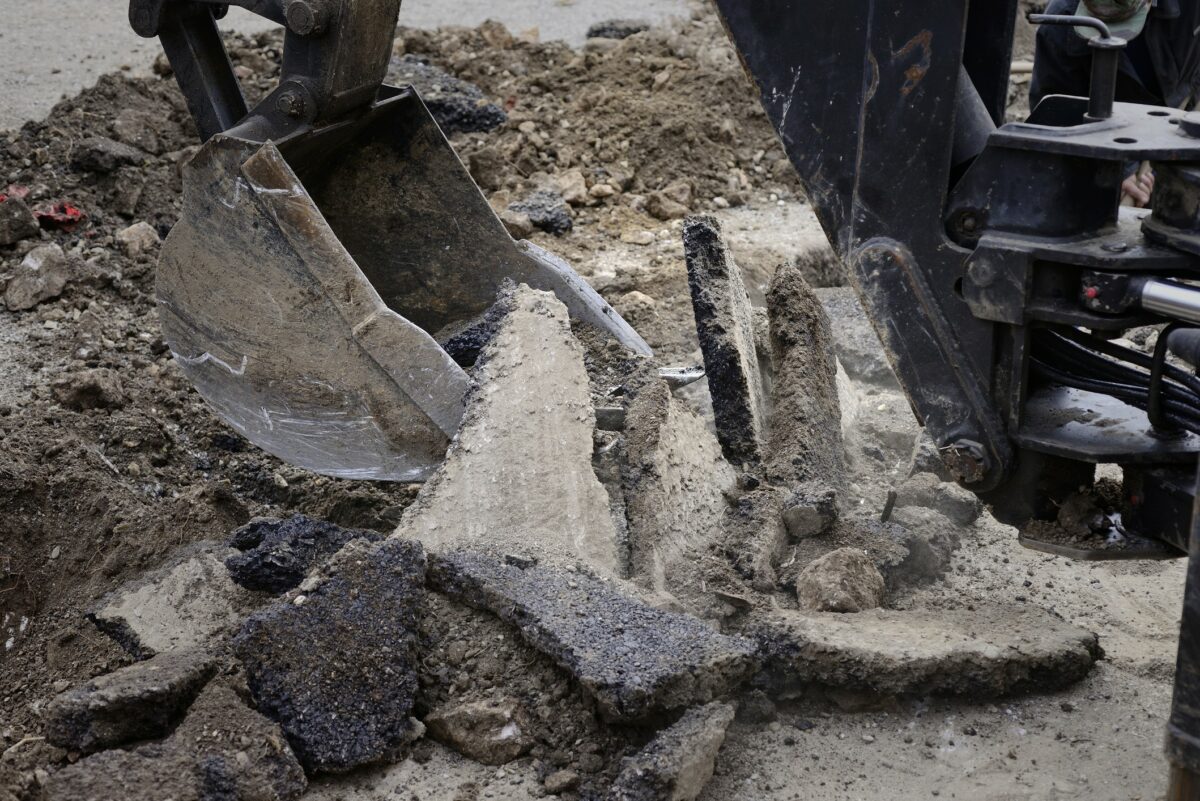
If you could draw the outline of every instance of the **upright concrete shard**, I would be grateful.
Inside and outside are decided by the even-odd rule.
[[[430,556],[429,581],[435,590],[480,609],[486,609],[515,626],[532,646],[544,653],[572,675],[595,700],[603,717],[618,722],[634,722],[722,697],[737,689],[757,669],[752,641],[720,634],[691,616],[654,608],[618,591],[612,584],[582,573],[537,566],[521,568],[478,553],[456,552]]]
[[[166,565],[106,595],[89,614],[94,623],[134,655],[142,658],[177,649],[210,646],[233,633],[248,613],[262,602],[260,597],[234,584],[224,563],[225,558],[238,553],[217,542],[201,542],[181,549]]]
[[[718,438],[727,459],[735,465],[756,464],[761,458],[767,411],[755,346],[754,313],[739,270],[722,236],[720,225],[714,217],[697,216],[686,219],[683,238],[694,315],[712,398]]]
[[[723,492],[735,486],[736,472],[722,456],[721,448],[701,418],[672,394],[666,382],[650,377],[632,390],[624,431],[625,458],[621,477],[630,549],[630,577],[641,586],[657,591],[684,595],[699,591],[702,576],[698,575],[697,559],[716,542],[727,505]]]
[[[923,694],[1001,696],[1024,691],[1055,691],[1081,679],[1102,654],[1096,634],[1065,622],[1038,608],[989,606],[968,610],[931,610],[893,611],[877,609],[852,614],[780,612],[755,624],[753,632],[760,643],[765,664],[764,676],[777,690],[805,683],[892,695]]]
[[[626,759],[607,796],[608,801],[695,801],[713,774],[718,753],[724,741],[727,728],[734,718],[735,712],[733,705],[716,702],[689,710],[676,723],[659,733],[648,745],[635,755]]]
[[[432,551],[468,548],[500,555],[519,554],[564,564],[580,560],[603,574],[614,576],[623,573],[616,528],[610,514],[608,496],[592,470],[594,416],[581,346],[571,333],[566,307],[551,294],[521,286],[500,299],[506,311],[475,367],[476,389],[469,398],[464,421],[443,465],[404,514],[397,535],[420,540]]]
[[[844,485],[846,473],[845,455],[841,433],[841,417],[836,378],[837,371],[829,320],[820,302],[796,265],[784,264],[777,270],[767,294],[773,369],[772,424],[766,451],[765,469],[768,480],[787,486],[818,479],[836,490]]]

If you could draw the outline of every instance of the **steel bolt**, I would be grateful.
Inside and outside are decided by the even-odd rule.
[[[968,213],[963,215],[960,221],[960,226],[962,231],[969,233],[975,232],[978,226],[978,221],[975,215],[970,213]]]
[[[973,440],[961,439],[949,445],[940,449],[942,459],[948,470],[955,479],[965,484],[977,483],[984,478],[989,468],[989,463],[983,447],[980,443]]]
[[[323,33],[327,25],[329,14],[326,4],[320,0],[292,0],[286,4],[285,17],[288,29],[301,36],[311,36]]]
[[[291,90],[287,90],[280,94],[276,102],[276,109],[281,113],[292,118],[300,118],[304,116],[305,112],[305,102],[298,92]]]

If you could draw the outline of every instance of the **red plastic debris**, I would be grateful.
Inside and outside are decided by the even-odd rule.
[[[76,226],[87,219],[86,213],[76,206],[66,201],[62,201],[46,206],[40,206],[34,209],[33,213],[39,224],[44,229],[57,229],[69,232],[73,231]]]
[[[18,199],[23,200],[28,196],[30,189],[25,186],[13,184],[8,186],[5,191],[0,192],[0,202],[6,201],[11,197]]]

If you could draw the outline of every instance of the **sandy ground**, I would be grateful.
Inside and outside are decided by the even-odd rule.
[[[145,72],[159,49],[156,41],[138,38],[127,25],[127,3],[120,0],[65,0],[52,4],[31,4],[17,0],[0,0],[0,20],[5,21],[0,32],[0,129],[16,127],[27,120],[42,117],[64,94],[71,95],[95,82],[100,75],[117,69]],[[588,25],[604,19],[631,17],[658,22],[687,12],[687,0],[454,0],[409,0],[402,5],[401,24],[426,28],[450,24],[476,25],[488,19],[498,19],[517,32],[537,27],[543,40],[562,39],[576,44],[583,41]],[[272,24],[240,9],[231,9],[221,27],[249,33],[269,28]]]

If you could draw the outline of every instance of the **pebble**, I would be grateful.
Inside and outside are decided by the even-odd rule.
[[[61,554],[61,547],[55,546],[50,553],[49,558],[52,560],[56,560]]]

